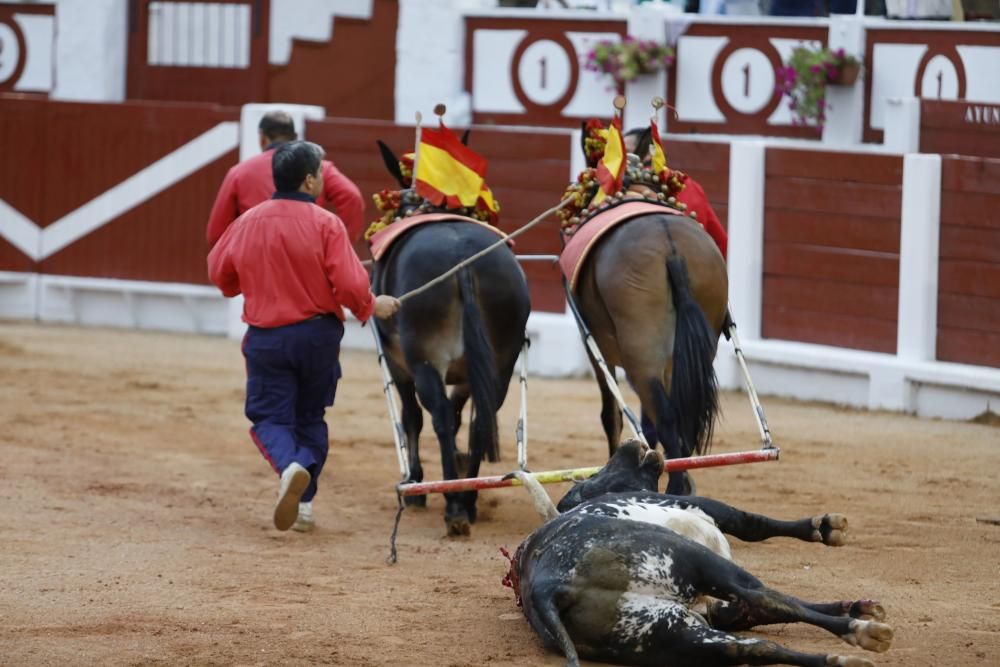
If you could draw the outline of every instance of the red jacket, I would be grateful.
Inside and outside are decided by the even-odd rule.
[[[275,193],[274,197],[249,210],[228,227],[207,257],[210,280],[229,298],[241,293],[245,296],[243,320],[253,326],[271,328],[305,320],[315,315],[331,313],[343,320],[345,306],[361,321],[368,320],[374,309],[374,296],[370,290],[368,274],[355,254],[343,223],[333,214],[315,205],[311,197],[303,193]]]
[[[232,167],[224,178],[211,212],[206,232],[207,241],[210,247],[216,243],[230,224],[239,216],[254,206],[270,198],[275,189],[272,173],[273,147]],[[356,185],[334,166],[330,161],[324,160],[322,164],[322,174],[324,182],[324,193],[316,203],[325,208],[331,208],[340,217],[347,229],[352,242],[359,238],[363,227],[364,204],[359,190]]]
[[[709,203],[707,196],[698,182],[688,176],[686,184],[677,197],[678,201],[687,205],[688,210],[696,213],[696,219],[713,239],[721,251],[724,259],[727,255],[727,243],[728,239],[726,231]]]

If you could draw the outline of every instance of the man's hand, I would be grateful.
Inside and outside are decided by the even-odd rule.
[[[401,303],[397,298],[390,295],[380,295],[375,297],[375,305],[374,312],[375,316],[381,319],[386,319],[392,316],[399,310]]]

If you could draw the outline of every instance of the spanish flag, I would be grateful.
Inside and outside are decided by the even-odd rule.
[[[416,192],[436,206],[445,206],[449,208],[474,207],[480,199],[494,215],[498,209],[491,192],[485,184],[486,160],[463,144],[456,135],[442,123],[438,130],[424,129],[421,133],[416,169]]]
[[[662,179],[662,174],[669,171],[667,165],[664,151],[661,142],[659,131],[655,120],[651,120],[650,128],[651,134],[651,165],[655,174]]]
[[[621,119],[616,117],[608,128],[599,133],[606,141],[604,153],[596,168],[596,177],[600,187],[591,204],[597,204],[604,200],[606,196],[614,194],[621,189],[626,163],[626,153],[621,132]]]

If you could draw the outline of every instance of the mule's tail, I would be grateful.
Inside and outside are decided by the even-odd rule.
[[[466,267],[458,272],[458,281],[463,311],[462,328],[467,374],[475,412],[471,425],[470,449],[474,455],[492,462],[499,460],[498,437],[496,416],[499,383],[494,351],[481,314],[471,273]]]
[[[691,292],[688,271],[684,258],[673,251],[668,257],[666,263],[676,313],[672,377],[669,405],[685,454],[703,454],[708,451],[719,409],[717,379],[713,365],[716,343],[704,313]]]

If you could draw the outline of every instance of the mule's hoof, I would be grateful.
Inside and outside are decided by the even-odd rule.
[[[847,535],[848,521],[846,516],[841,514],[828,514],[820,516],[814,517],[812,521],[814,529],[813,537],[813,541],[821,542],[828,546],[843,546],[847,540]]]
[[[890,648],[894,634],[891,626],[875,621],[855,620],[850,623],[851,634],[841,637],[847,642],[872,652],[885,652]]]
[[[471,524],[467,513],[463,511],[453,515],[445,517],[447,529],[447,533],[449,537],[467,536],[471,535]]]
[[[404,503],[406,507],[412,507],[425,508],[427,503],[427,495],[420,495],[416,496],[404,496]]]
[[[874,663],[863,657],[849,656],[841,656],[831,655],[826,657],[826,663],[827,667],[874,667]]]
[[[847,614],[855,619],[882,621],[886,618],[886,613],[883,607],[877,600],[866,600],[855,601],[851,603]]]

